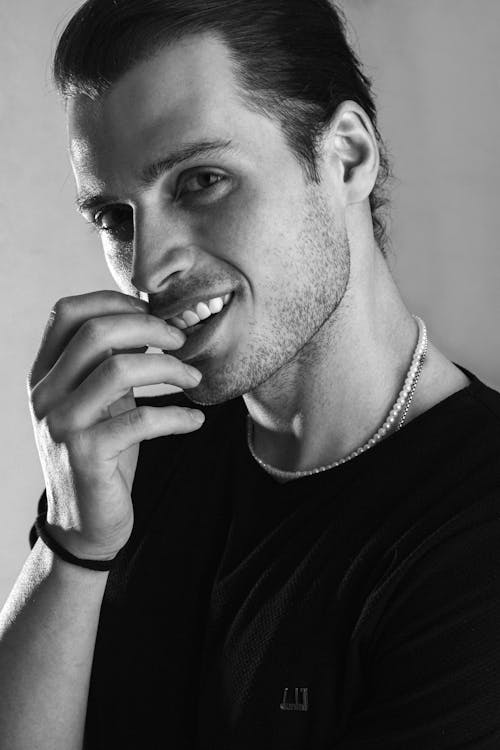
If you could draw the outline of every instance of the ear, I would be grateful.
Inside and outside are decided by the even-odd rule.
[[[328,162],[331,166],[335,165],[335,175],[338,189],[344,194],[345,205],[362,202],[370,195],[377,178],[380,162],[379,151],[374,129],[370,119],[360,105],[352,101],[344,101],[337,109],[328,132],[327,140],[324,144],[328,155]]]

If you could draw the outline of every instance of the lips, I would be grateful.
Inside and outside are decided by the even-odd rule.
[[[175,303],[167,307],[157,306],[153,303],[151,309],[152,314],[165,320],[170,323],[172,319],[182,315],[185,311],[190,310],[194,311],[199,303],[204,303],[215,298],[220,298],[224,299],[228,295],[234,293],[234,289],[230,289],[221,292],[207,293],[195,297],[180,299]]]
[[[184,311],[182,315],[173,317],[166,320],[167,323],[181,329],[188,335],[200,324],[204,323],[214,316],[219,315],[224,308],[231,302],[232,293],[227,293],[223,298],[221,297],[211,299],[207,302],[200,302],[192,308]]]
[[[196,324],[183,330],[187,336],[186,343],[175,353],[182,361],[187,362],[199,359],[202,354],[206,354],[206,359],[216,354],[215,350],[217,339],[221,344],[227,337],[227,333],[223,337],[223,328],[228,325],[229,321],[227,320],[230,309],[232,311],[235,295],[233,294],[227,305],[218,313],[211,316],[205,321]]]

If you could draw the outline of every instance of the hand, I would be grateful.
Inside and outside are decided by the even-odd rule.
[[[148,345],[170,351],[180,348],[186,340],[186,334],[149,313],[146,303],[118,292],[100,291],[61,299],[53,308],[36,358],[27,380],[31,416],[47,492],[47,529],[52,536],[77,557],[93,559],[111,559],[125,545],[133,529],[133,511],[131,491],[136,469],[140,442],[160,436],[194,431],[202,425],[190,416],[198,410],[179,407],[136,407],[132,387],[166,382],[184,389],[197,386],[192,374],[202,375],[196,369],[167,354],[145,354]]]

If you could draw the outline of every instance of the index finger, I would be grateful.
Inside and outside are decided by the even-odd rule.
[[[113,290],[101,290],[93,292],[62,298],[53,306],[43,333],[41,343],[32,367],[28,375],[28,383],[30,390],[49,372],[67,345],[81,325],[89,319],[113,314],[134,312],[141,313],[149,312],[149,304],[135,297]]]

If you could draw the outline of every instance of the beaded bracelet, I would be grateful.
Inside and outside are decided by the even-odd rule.
[[[107,571],[113,568],[118,555],[111,559],[107,560],[100,560],[82,559],[73,555],[48,534],[46,527],[46,512],[38,515],[35,522],[35,529],[38,535],[49,548],[62,559],[72,564],[82,567],[100,571]]]

